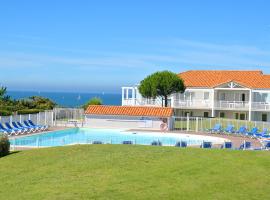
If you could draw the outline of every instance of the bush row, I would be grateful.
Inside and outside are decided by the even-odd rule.
[[[3,134],[0,134],[0,157],[5,156],[9,154],[10,147],[10,143],[7,136]]]
[[[19,110],[18,109],[17,114],[35,114],[43,111],[45,110],[37,109],[25,109],[21,110]],[[4,110],[0,109],[0,116],[9,116],[13,114],[14,112],[8,110]]]
[[[8,110],[0,110],[0,116],[8,116],[12,115],[12,112]]]
[[[35,114],[43,111],[44,110],[36,109],[23,109],[25,110],[21,110],[17,111],[17,114]]]

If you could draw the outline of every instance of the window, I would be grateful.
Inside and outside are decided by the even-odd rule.
[[[204,92],[204,100],[208,100],[210,95],[210,93],[208,92]]]
[[[204,112],[204,117],[207,118],[209,117],[209,112]]]
[[[246,114],[244,113],[240,113],[240,120],[246,120]]]
[[[222,118],[225,118],[225,113],[224,112],[220,112],[220,116],[218,117]]]
[[[267,114],[265,113],[263,114],[262,115],[262,121],[267,122]]]
[[[221,93],[220,95],[220,99],[221,101],[225,101],[226,97],[225,93]]]
[[[185,112],[185,116],[186,118],[189,114],[189,117],[192,117],[192,114],[194,113],[190,112]]]
[[[239,113],[234,113],[235,119],[239,119]]]

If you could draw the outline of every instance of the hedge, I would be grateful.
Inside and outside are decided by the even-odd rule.
[[[12,112],[7,110],[0,110],[0,116],[8,116],[12,115]]]
[[[23,110],[19,110],[18,109],[17,114],[35,114],[40,112],[44,110],[36,109],[25,109]]]
[[[7,136],[3,134],[0,134],[0,157],[5,156],[9,154],[10,147],[10,143]]]

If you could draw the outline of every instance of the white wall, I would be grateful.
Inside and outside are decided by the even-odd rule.
[[[160,130],[160,126],[162,122],[162,119],[158,118],[146,118],[142,119],[142,117],[138,117],[118,116],[120,117],[114,116],[95,116],[87,115],[85,118],[85,127],[100,128],[109,128],[128,129],[132,129],[153,130]],[[170,126],[171,120],[167,119],[168,121],[168,126]]]

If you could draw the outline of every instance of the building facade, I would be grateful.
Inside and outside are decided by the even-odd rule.
[[[207,71],[203,70],[197,71],[193,70],[180,73],[179,76],[184,82],[186,86],[185,92],[172,94],[169,99],[169,104],[174,110],[175,115],[178,116],[210,117],[215,117],[236,119],[254,121],[266,121],[270,122],[270,75],[266,75],[261,71]],[[161,107],[164,103],[163,98],[149,99],[143,98],[139,92],[137,85],[132,87],[122,87],[122,105],[135,106],[154,106]]]

